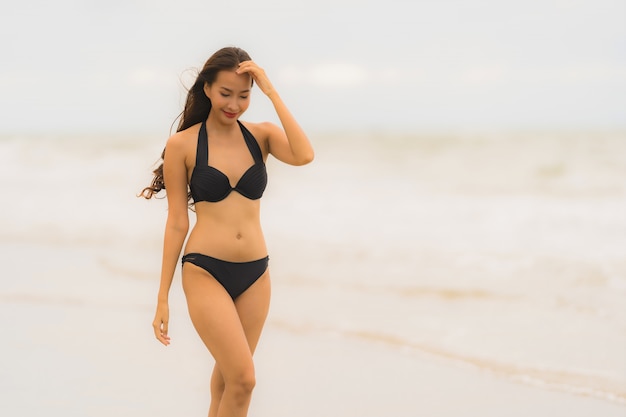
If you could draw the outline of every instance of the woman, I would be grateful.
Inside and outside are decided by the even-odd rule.
[[[166,346],[171,342],[168,333],[168,295],[176,266],[189,228],[188,205],[192,198],[197,220],[184,248],[182,282],[191,319],[196,330],[215,360],[211,383],[211,402],[208,417],[233,417],[246,416],[255,382],[253,356],[269,309],[270,293],[269,259],[260,223],[260,200],[267,182],[265,161],[269,153],[280,161],[293,165],[305,165],[313,160],[314,152],[308,138],[281,99],[263,70],[241,49],[227,46],[209,58],[189,91],[177,132],[168,139],[163,155],[163,163],[156,171],[151,185],[142,191],[144,198],[150,198],[162,189],[166,189],[168,208],[157,307],[153,325],[156,338]],[[253,81],[270,100],[281,122],[282,128],[271,123],[241,123],[238,118],[248,109]]]

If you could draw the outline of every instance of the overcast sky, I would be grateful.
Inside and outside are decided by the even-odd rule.
[[[64,131],[167,132],[183,101],[182,81],[189,80],[189,68],[199,67],[217,49],[228,44],[243,47],[263,67],[305,128],[319,130],[347,129],[430,130],[526,128],[625,128],[626,120],[626,3],[622,0],[430,0],[317,0],[304,3],[293,0],[196,1],[130,0],[89,1],[85,0],[32,0],[28,2],[4,1],[0,15],[0,133]],[[275,120],[267,101],[257,89],[245,120]]]

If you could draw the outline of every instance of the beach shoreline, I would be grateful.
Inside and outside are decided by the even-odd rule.
[[[109,271],[97,272],[86,278],[53,273],[64,264],[62,260],[77,255],[74,249],[40,245],[31,255],[49,252],[51,261],[37,274],[32,268],[27,275],[16,268],[19,284],[9,285],[5,280],[0,288],[0,321],[10,338],[4,345],[2,388],[5,410],[11,415],[103,416],[108,415],[202,415],[208,405],[208,381],[212,361],[189,322],[178,275],[173,285],[171,299],[172,320],[170,324],[173,345],[164,348],[155,340],[150,326],[156,280],[126,279]],[[622,399],[598,398],[591,393],[564,392],[559,386],[533,386],[532,381],[520,380],[500,372],[423,349],[354,330],[342,331],[302,320],[310,303],[310,288],[294,287],[289,281],[281,282],[280,275],[274,279],[274,300],[266,328],[255,357],[258,383],[251,408],[250,417],[308,416],[375,417],[382,415],[407,416],[489,416],[513,415],[624,416],[626,406]],[[14,269],[19,263],[20,245],[4,243],[2,253],[16,255],[2,260]],[[85,257],[84,263],[97,265],[97,256]],[[336,296],[326,292],[321,301]],[[50,285],[49,279],[57,279],[57,285]]]

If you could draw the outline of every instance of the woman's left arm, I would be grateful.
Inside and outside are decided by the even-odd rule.
[[[267,133],[269,152],[281,161],[293,165],[304,165],[312,161],[314,157],[314,151],[310,142],[306,135],[285,104],[267,77],[264,70],[252,61],[243,61],[239,66],[237,73],[249,73],[262,91],[271,101],[279,118],[282,125],[283,129],[271,123],[264,123],[263,126]]]

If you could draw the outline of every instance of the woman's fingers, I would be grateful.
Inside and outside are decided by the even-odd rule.
[[[170,338],[168,335],[168,322],[166,321],[154,319],[156,320],[153,323],[153,327],[156,338],[163,344],[167,346],[170,342]]]
[[[263,70],[253,61],[244,61],[238,64],[240,65],[236,71],[238,73],[250,72],[255,73]]]
[[[247,73],[250,74],[253,79],[259,87],[266,95],[271,93],[273,91],[273,87],[267,76],[262,68],[258,66],[255,62],[251,61],[245,61],[240,63],[238,69],[235,71],[239,74]]]

